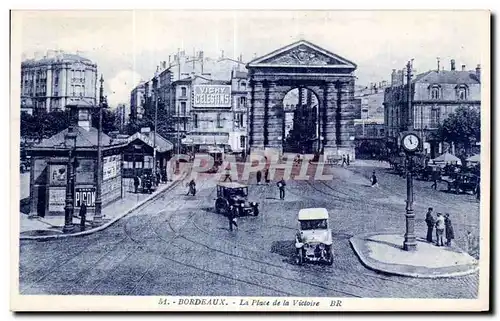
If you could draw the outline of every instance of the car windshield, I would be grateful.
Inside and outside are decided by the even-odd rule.
[[[233,196],[233,197],[236,196],[246,197],[248,193],[247,190],[246,186],[245,188],[241,188],[231,189],[228,190],[228,195]]]
[[[302,230],[324,229],[327,229],[327,220],[325,219],[319,219],[317,220],[304,220],[300,221],[300,225]]]

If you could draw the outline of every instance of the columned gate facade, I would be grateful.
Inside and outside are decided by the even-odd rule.
[[[355,77],[353,73],[356,68],[355,64],[339,56],[325,50],[309,42],[302,40],[251,61],[247,66],[250,82],[250,100],[248,116],[250,153],[266,151],[282,154],[285,137],[283,99],[288,92],[295,88],[306,88],[314,92],[318,98],[319,110],[319,130],[318,145],[321,153],[325,155],[348,155],[354,160],[354,119],[355,115],[354,92]]]

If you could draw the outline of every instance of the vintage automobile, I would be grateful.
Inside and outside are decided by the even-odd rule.
[[[427,165],[419,170],[418,172],[417,170],[417,176],[420,180],[429,181],[434,179],[435,177],[438,181],[441,180],[441,167],[437,165]]]
[[[250,215],[257,216],[259,213],[258,202],[248,202],[248,186],[246,185],[235,182],[220,182],[217,186],[217,198],[215,204],[215,212],[227,215],[231,208],[235,211],[236,216],[245,216]]]
[[[300,210],[298,215],[299,229],[297,232],[295,241],[296,253],[296,262],[300,265],[306,261],[325,262],[329,265],[333,265],[332,235],[328,225],[328,211],[324,208],[308,208]]]
[[[461,192],[466,192],[464,193],[470,192],[475,193],[479,183],[479,179],[476,175],[470,174],[455,174],[454,177],[447,180],[448,186],[448,191],[453,191],[457,194]]]

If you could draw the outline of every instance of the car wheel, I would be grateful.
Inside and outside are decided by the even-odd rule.
[[[296,260],[297,265],[302,265],[304,262],[304,258],[303,251],[302,249],[298,249],[297,251]]]
[[[333,265],[333,252],[330,246],[328,249],[327,247],[327,264],[329,265]]]

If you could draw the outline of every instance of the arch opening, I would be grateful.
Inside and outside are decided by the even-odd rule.
[[[321,148],[319,116],[320,102],[316,93],[306,87],[295,87],[287,92],[283,100],[283,109],[284,113],[283,120],[283,128],[282,144],[284,153],[313,154],[319,152]]]

